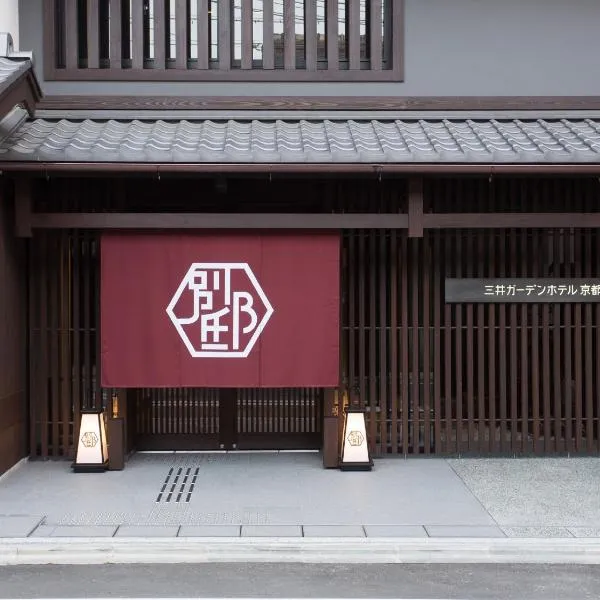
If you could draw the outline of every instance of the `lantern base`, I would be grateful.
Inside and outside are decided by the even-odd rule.
[[[108,470],[108,460],[103,463],[77,463],[75,462],[71,465],[74,472],[78,473],[82,472],[93,473],[104,472]]]
[[[341,462],[339,468],[343,471],[368,471],[372,470],[373,465],[373,461],[371,460],[368,462]]]

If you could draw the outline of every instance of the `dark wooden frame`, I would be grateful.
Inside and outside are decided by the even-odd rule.
[[[258,111],[267,110],[288,111],[305,110],[348,111],[352,110],[405,111],[490,111],[519,110],[554,111],[558,110],[573,111],[577,110],[590,111],[600,111],[600,96],[451,96],[447,97],[425,96],[316,96],[278,96],[274,97],[232,96],[141,96],[119,95],[104,96],[100,95],[48,95],[40,101],[38,108],[44,110],[133,110],[146,111],[169,110],[212,110],[253,110]]]
[[[63,45],[65,67],[57,67],[56,17],[54,0],[47,0],[43,2],[44,56],[44,77],[50,81],[297,81],[402,81],[404,76],[404,0],[391,0],[391,27],[386,28],[386,34],[391,36],[390,67],[384,68],[381,60],[370,61],[364,69],[360,59],[360,40],[354,35],[350,38],[348,69],[341,69],[338,60],[328,62],[327,68],[318,70],[316,58],[317,28],[313,27],[306,31],[310,39],[305,39],[308,48],[309,41],[315,50],[307,53],[306,68],[296,68],[296,45],[287,41],[294,30],[292,18],[295,0],[284,0],[284,26],[285,30],[284,69],[274,69],[272,57],[268,57],[262,67],[253,69],[251,63],[242,57],[241,68],[232,68],[230,27],[222,27],[221,22],[230,22],[230,6],[222,1],[219,5],[219,60],[213,69],[205,52],[200,52],[197,61],[181,60],[182,53],[187,47],[187,22],[180,16],[185,10],[185,3],[177,5],[176,22],[177,40],[177,58],[171,62],[165,57],[167,46],[164,34],[160,34],[155,15],[155,40],[165,46],[157,50],[152,68],[145,68],[141,52],[142,40],[133,49],[130,68],[122,68],[121,36],[115,36],[115,43],[110,46],[110,68],[99,68],[97,49],[89,59],[93,67],[79,68],[77,62],[77,28],[75,0],[66,0],[64,19],[66,23]],[[86,26],[89,35],[96,42],[99,24],[89,17]],[[371,54],[377,49],[381,51],[381,36],[371,36]],[[141,27],[141,17],[135,10],[132,16],[134,29]],[[119,31],[121,27],[120,18],[112,20],[113,32]],[[334,27],[326,29],[328,37],[337,32],[337,18]],[[248,31],[243,26],[242,44],[247,43]],[[88,0],[88,14],[91,6],[97,9],[97,0]],[[156,8],[157,14],[165,18],[164,9]],[[381,0],[368,0],[375,6],[381,6]],[[121,6],[119,0],[110,0],[113,7]],[[350,11],[350,19],[357,19],[357,11]],[[267,52],[273,52],[273,43],[266,45]],[[265,21],[265,30],[273,18]],[[334,45],[328,44],[328,52],[332,51]],[[161,0],[156,0],[156,7],[160,7]]]
[[[22,105],[28,112],[30,116],[33,116],[36,107],[42,96],[42,93],[38,83],[31,69],[28,69],[6,88],[0,95],[0,120],[18,104]]]

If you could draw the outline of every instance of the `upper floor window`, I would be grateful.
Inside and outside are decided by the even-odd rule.
[[[403,0],[48,0],[44,2],[45,66],[46,79],[145,80],[202,80],[206,81],[245,80],[308,81],[402,80],[402,48]]]

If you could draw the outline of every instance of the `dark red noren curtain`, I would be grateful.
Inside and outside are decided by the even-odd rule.
[[[336,387],[339,381],[339,276],[340,237],[338,233],[173,234],[105,233],[101,239],[101,378],[103,387]]]

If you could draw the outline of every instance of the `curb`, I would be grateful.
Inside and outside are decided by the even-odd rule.
[[[314,539],[268,538],[177,538],[170,540],[139,538],[28,538],[24,539],[6,538],[0,540],[0,566],[43,564],[142,564],[243,562],[264,563],[380,563],[471,563],[590,564],[600,564],[600,539],[470,538],[437,539],[429,538],[329,538]]]

